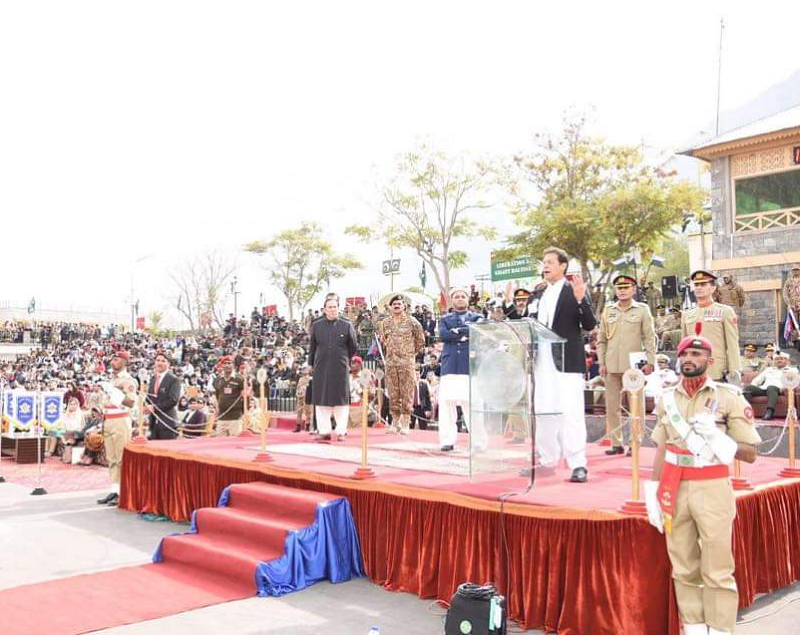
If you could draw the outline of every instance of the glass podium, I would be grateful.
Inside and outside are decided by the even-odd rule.
[[[469,375],[469,416],[465,413],[465,421],[469,429],[469,475],[471,479],[482,474],[510,472],[516,474],[521,470],[532,465],[535,457],[534,429],[535,417],[560,414],[562,410],[557,395],[549,394],[546,390],[536,393],[536,375],[553,373],[564,368],[564,339],[534,319],[525,318],[520,320],[487,321],[470,324]]]

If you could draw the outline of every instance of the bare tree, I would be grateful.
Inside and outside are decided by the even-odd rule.
[[[224,324],[224,308],[231,292],[228,282],[236,270],[236,262],[217,248],[201,251],[170,270],[168,274],[174,285],[174,291],[171,295],[177,310],[188,322],[191,330],[196,330],[206,324],[213,322],[220,329]]]

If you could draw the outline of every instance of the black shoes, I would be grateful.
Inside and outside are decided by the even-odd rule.
[[[444,445],[441,447],[441,451],[443,452],[447,452],[455,450],[453,445]]]
[[[767,408],[762,418],[762,420],[767,421],[772,420],[774,416],[774,412],[772,408]]]
[[[296,433],[302,432],[302,428],[300,426],[296,426],[294,430],[291,432]]]
[[[116,505],[119,497],[117,493],[111,492],[106,497],[97,500],[97,504],[104,505]]]
[[[577,483],[583,483],[587,482],[588,478],[588,473],[586,468],[580,467],[574,469],[570,478],[570,482]]]
[[[331,434],[325,434],[323,435],[319,435],[318,440],[318,441],[323,442],[330,442],[331,440]]]
[[[622,446],[614,446],[610,449],[605,451],[605,454],[611,456],[624,454],[625,450]]]

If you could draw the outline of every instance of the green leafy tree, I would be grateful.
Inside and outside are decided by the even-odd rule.
[[[419,256],[432,273],[440,292],[449,297],[450,271],[465,266],[469,260],[467,252],[456,247],[458,240],[474,238],[493,239],[496,234],[493,228],[476,222],[475,215],[491,206],[482,199],[492,185],[489,166],[460,157],[452,157],[422,145],[415,150],[402,155],[398,159],[394,175],[380,186],[380,204],[377,215],[377,222],[371,225],[355,225],[347,228],[345,232],[367,242],[382,240],[392,248],[410,248]]]
[[[294,319],[294,311],[297,307],[302,313],[312,299],[334,280],[342,278],[348,271],[361,268],[361,264],[352,254],[337,254],[330,242],[324,239],[323,229],[316,222],[304,222],[297,228],[284,231],[267,241],[254,241],[245,245],[244,251],[263,257],[263,266],[267,273],[271,283],[281,291],[288,303],[290,319]]]
[[[514,157],[502,172],[500,182],[508,191],[515,219],[520,231],[509,239],[504,255],[539,254],[550,245],[561,247],[579,262],[586,280],[607,286],[614,269],[611,263],[626,254],[636,253],[640,262],[646,262],[672,228],[681,223],[685,214],[701,213],[706,193],[699,187],[677,180],[645,162],[639,150],[634,147],[610,145],[600,138],[588,136],[585,131],[585,117],[567,116],[561,133],[537,135],[535,148],[531,153]]]
[[[148,329],[151,333],[156,334],[160,333],[163,329],[163,320],[164,316],[162,312],[153,310],[148,316],[149,324]]]

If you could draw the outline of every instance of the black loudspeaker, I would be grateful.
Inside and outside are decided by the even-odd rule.
[[[676,299],[678,296],[678,285],[677,276],[672,275],[670,276],[665,276],[661,278],[661,291],[663,299]]]
[[[506,635],[506,615],[505,598],[495,593],[485,593],[485,587],[476,593],[463,588],[475,585],[467,585],[459,586],[459,591],[452,597],[445,621],[445,635]]]

